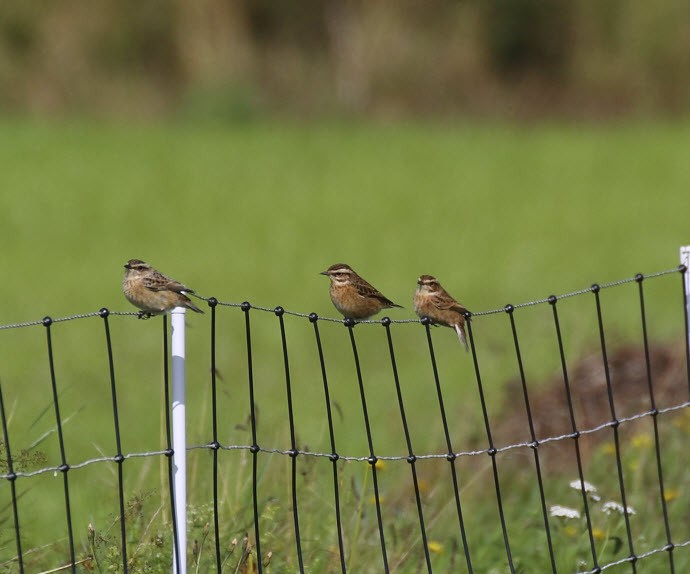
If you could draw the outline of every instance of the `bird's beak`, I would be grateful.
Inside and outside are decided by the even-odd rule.
[[[131,269],[130,265],[127,262],[124,266],[124,268],[129,269]]]
[[[323,271],[323,272],[318,273],[322,275],[328,276],[328,272],[327,271]]]

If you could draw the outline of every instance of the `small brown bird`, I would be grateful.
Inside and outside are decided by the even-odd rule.
[[[402,307],[391,301],[361,277],[350,267],[344,264],[334,264],[321,274],[330,277],[330,297],[337,310],[347,318],[363,320],[368,318],[387,308]]]
[[[170,311],[176,307],[185,307],[199,313],[204,312],[193,304],[186,294],[195,292],[180,283],[161,273],[143,261],[136,259],[131,259],[124,265],[125,271],[123,281],[123,289],[125,297],[134,305],[146,313],[153,315],[163,314]]]
[[[434,324],[438,324],[454,328],[466,350],[469,350],[465,332],[465,314],[467,309],[450,296],[435,277],[428,275],[421,275],[418,280],[418,286],[414,298],[414,305],[415,311],[420,318],[427,316]]]

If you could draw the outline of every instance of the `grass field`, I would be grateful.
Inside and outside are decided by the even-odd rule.
[[[678,247],[689,242],[688,212],[690,124],[643,123],[617,126],[541,125],[529,127],[459,123],[451,126],[263,123],[237,125],[52,123],[6,120],[0,123],[0,212],[5,303],[0,313],[0,325],[99,310],[131,311],[119,287],[124,261],[141,257],[208,297],[335,317],[324,278],[317,274],[333,262],[347,262],[404,309],[390,312],[391,319],[412,318],[411,300],[418,274],[432,273],[472,311],[492,309],[678,265]],[[54,325],[55,364],[70,463],[115,452],[102,319],[91,318]],[[55,434],[30,447],[54,426],[44,328],[0,330],[0,381],[7,405],[13,452],[28,449],[27,469],[59,463]],[[111,318],[125,452],[161,449],[161,319]],[[392,329],[415,451],[445,451],[423,327],[405,323]],[[258,443],[267,448],[289,448],[284,373],[277,317],[252,310],[252,341],[259,413]],[[243,313],[235,307],[218,312],[219,440],[224,444],[249,444],[246,347]],[[18,481],[24,547],[31,550],[29,572],[47,570],[66,562],[62,481],[50,474]],[[135,572],[164,572],[167,538],[156,547],[156,533],[166,534],[159,459],[136,459],[125,463]],[[286,317],[299,447],[329,453],[319,367],[310,323],[300,318]],[[383,328],[362,324],[356,331],[377,454],[406,454]],[[102,464],[71,472],[78,555],[89,555],[88,523],[102,536],[97,571],[117,562],[116,476],[114,467]],[[438,328],[433,334],[456,451],[486,446],[471,357],[460,352],[454,333]],[[511,540],[520,572],[548,571],[531,459],[524,452],[502,459]],[[321,323],[340,454],[368,454],[347,330],[335,323]],[[339,572],[335,546],[329,461],[306,459],[300,480],[300,511],[309,572]],[[506,572],[488,459],[460,463],[476,572]],[[261,461],[263,551],[274,551],[270,572],[295,572],[288,458],[268,454]],[[424,571],[407,462],[390,463],[380,472],[392,565],[397,572]],[[348,463],[341,467],[349,572],[382,571],[367,465]],[[430,538],[439,545],[433,557],[435,571],[464,571],[447,468],[441,463],[420,463]],[[502,388],[517,373],[507,315],[476,318],[474,331],[492,422],[501,418]],[[188,317],[188,440],[193,445],[210,441],[209,314]],[[629,449],[626,470],[638,515],[634,533],[641,549],[664,546],[651,451]],[[559,372],[550,307],[542,306],[517,311],[528,383],[538,390],[540,382]],[[223,547],[251,529],[250,458],[244,452],[222,453]],[[690,540],[687,516],[687,435],[682,418],[669,417],[663,427],[668,484],[679,492],[670,507],[675,539]],[[649,335],[653,341],[678,341],[682,334],[680,280],[676,274],[647,283]],[[601,292],[610,347],[641,339],[636,284]],[[562,302],[567,357],[573,361],[599,348],[591,294]],[[194,450],[190,455],[191,541],[204,539],[210,499],[210,455]],[[575,572],[588,553],[581,528],[559,522],[554,528],[560,572]],[[16,572],[7,483],[0,488],[0,569]],[[601,515],[597,524],[602,562],[621,558],[628,550],[616,548],[623,523]],[[574,468],[555,473],[546,496],[551,504],[578,505],[568,484]],[[603,450],[591,458],[591,476],[615,496],[615,466]],[[205,538],[198,571],[213,571],[211,538]],[[663,556],[647,559],[645,572],[667,571]],[[690,564],[690,551],[678,549],[678,564]],[[233,572],[238,548],[223,571]],[[649,437],[650,425],[635,432]]]

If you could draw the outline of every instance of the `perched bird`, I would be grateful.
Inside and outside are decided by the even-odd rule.
[[[465,333],[465,319],[464,314],[468,310],[459,303],[444,289],[436,278],[430,275],[421,275],[417,282],[418,286],[414,298],[414,310],[420,318],[427,316],[434,323],[454,328],[466,350],[468,350],[468,345]]]
[[[321,274],[330,277],[330,297],[337,310],[347,318],[363,320],[368,318],[387,308],[402,307],[391,301],[361,277],[350,267],[344,264],[334,264]]]
[[[170,311],[176,307],[185,307],[199,313],[203,313],[185,294],[195,292],[180,283],[161,273],[143,261],[136,259],[131,259],[124,265],[125,271],[123,281],[123,289],[125,297],[134,305],[146,313],[153,315],[162,314]]]

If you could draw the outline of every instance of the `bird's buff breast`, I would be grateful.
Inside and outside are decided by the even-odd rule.
[[[338,311],[346,317],[350,317],[354,319],[365,319],[373,315],[379,311],[381,307],[377,300],[373,299],[369,299],[359,294],[355,288],[349,285],[341,286],[333,285],[330,291],[331,300]]]
[[[123,291],[126,298],[134,305],[143,311],[160,313],[174,306],[176,297],[172,292],[162,291],[152,291],[144,287],[137,282],[125,279],[123,282]]]

